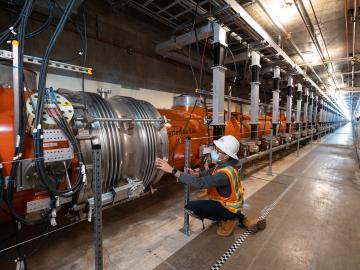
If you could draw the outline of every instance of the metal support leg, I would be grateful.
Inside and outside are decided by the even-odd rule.
[[[311,145],[310,143],[312,149],[313,141],[313,127],[312,122],[310,127],[311,129]]]
[[[185,164],[184,171],[186,172],[189,167],[190,169],[190,162],[191,138],[186,138],[185,143]],[[190,236],[189,219],[189,215],[185,209],[184,207],[184,221],[183,228],[182,228],[179,230],[187,236]],[[189,185],[184,184],[184,206],[187,205],[190,199],[190,189]]]
[[[299,148],[300,144],[301,130],[301,123],[298,128],[298,132],[297,143],[297,157],[299,157]]]
[[[14,40],[12,43],[13,66],[13,83],[14,103],[14,130],[15,142],[16,142],[18,134],[19,134],[19,124],[20,110],[19,106],[20,96],[20,91],[24,91],[24,89],[20,89],[19,80],[19,68],[18,47],[19,45],[17,40]]]
[[[94,222],[95,244],[95,270],[103,270],[103,251],[102,244],[103,246],[102,235],[102,190],[101,167],[101,148],[99,144],[97,144],[92,146],[93,150],[93,182],[94,204],[94,208],[93,212],[94,216]]]
[[[240,179],[243,180],[245,179],[245,172],[244,165],[246,164],[241,164],[240,175]]]
[[[273,129],[271,129],[270,132],[270,141],[269,156],[269,162],[268,175],[270,175],[271,177],[272,173],[272,150],[273,134]]]

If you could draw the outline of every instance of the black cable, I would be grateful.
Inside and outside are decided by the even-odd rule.
[[[191,70],[195,85],[195,88],[198,89],[198,84],[196,76],[191,60],[191,47],[192,46],[188,45],[188,57],[190,69]]]
[[[238,74],[237,66],[236,63],[234,55],[232,51],[229,47],[226,47],[226,50],[229,51],[232,57],[235,70],[235,76],[232,84],[230,89],[232,89],[234,86],[237,80]]]
[[[19,62],[18,66],[19,88],[19,103],[18,105],[20,109],[19,124],[19,129],[15,131],[17,134],[15,150],[14,156],[14,160],[12,164],[10,175],[7,188],[6,196],[8,208],[13,218],[14,219],[24,224],[29,225],[39,224],[45,221],[44,219],[34,220],[28,220],[24,219],[19,215],[16,212],[13,202],[14,185],[17,177],[17,172],[22,153],[24,146],[25,128],[26,122],[25,124],[24,88],[23,65],[23,61],[24,45],[26,26],[29,16],[31,12],[33,1],[31,0],[27,0],[25,3],[25,9],[18,27],[18,40],[19,44],[18,51],[18,56]]]
[[[85,35],[81,29],[81,27],[72,19],[70,15],[68,17],[68,21],[74,26],[75,30],[79,33],[80,39],[80,48],[79,52],[75,56],[65,59],[57,59],[53,58],[52,60],[65,63],[73,61],[79,58],[85,54],[85,50],[87,45],[87,41]],[[61,6],[57,1],[53,0],[55,4],[55,5],[60,12],[64,13],[64,9]]]
[[[45,172],[43,157],[42,132],[43,134],[42,125],[42,113],[44,106],[45,87],[47,70],[50,54],[60,33],[61,32],[70,13],[71,9],[74,4],[75,0],[70,0],[67,4],[63,15],[53,35],[46,50],[45,56],[40,71],[38,100],[35,118],[35,122],[34,143],[35,147],[34,152],[36,163],[36,167],[42,182],[50,193],[57,196],[68,197],[72,197],[82,188],[84,177],[82,173],[82,167],[78,174],[75,185],[68,190],[60,191],[51,187],[51,182],[57,182]],[[75,149],[79,148],[76,140],[69,130],[66,121],[59,125],[67,138]],[[80,166],[84,166],[81,151],[76,151],[76,152]]]
[[[17,29],[18,25],[23,17],[26,10],[27,9],[28,1],[26,1],[23,6],[22,10],[21,10],[19,15],[16,21],[7,29],[3,31],[0,35],[0,45],[7,41],[10,38],[11,34],[16,33],[15,30]]]
[[[47,19],[46,20],[43,25],[42,25],[37,29],[30,33],[26,34],[25,38],[28,39],[32,38],[40,34],[44,31],[50,26],[53,19],[54,3],[54,1],[52,0],[48,0],[48,11],[49,15]]]
[[[84,42],[83,61],[83,66],[86,66],[87,56],[87,25],[86,20],[87,18],[85,8],[84,7],[83,18],[84,31],[83,29],[85,44]],[[86,111],[87,109],[85,94],[85,75],[86,74],[82,73],[82,90],[83,104],[85,108]]]
[[[19,14],[19,16],[15,22],[7,29],[0,34],[0,44],[2,44],[8,40],[17,39],[18,39],[18,33],[16,33],[18,26],[21,21],[22,17],[24,17],[25,11],[27,6],[26,5],[26,1],[22,9]],[[52,21],[53,17],[53,12],[54,4],[53,0],[48,0],[48,9],[49,15],[46,21],[37,29],[25,35],[25,38],[28,39],[36,36],[40,34],[47,29],[50,25]],[[12,32],[13,31],[17,34],[12,37],[11,36]]]

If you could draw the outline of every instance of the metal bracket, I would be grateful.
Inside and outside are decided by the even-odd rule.
[[[94,219],[95,249],[95,270],[103,270],[103,255],[102,224],[102,192],[101,161],[101,146],[98,144],[94,145],[93,146],[93,181],[94,203],[94,207],[93,211]]]
[[[70,146],[66,148],[57,148],[46,150],[45,148],[44,152],[44,156],[45,162],[50,162],[67,160],[71,160],[73,157],[73,152],[71,147]],[[44,147],[52,147],[52,146],[56,147],[58,144],[58,142],[67,141],[67,139],[63,134],[61,130],[55,129],[47,129],[49,130],[44,130]]]
[[[185,165],[184,169],[186,170],[186,169],[190,168],[190,157],[191,149],[190,151],[191,143],[191,138],[186,138],[185,143]],[[190,236],[189,219],[189,214],[184,207],[184,222],[183,226],[180,230],[180,232],[184,233],[186,236]],[[190,199],[190,189],[189,185],[184,184],[184,206],[187,205]]]
[[[26,208],[26,212],[27,214],[37,212],[41,210],[48,209],[50,208],[50,205],[51,201],[49,197],[47,198],[45,198],[31,201],[27,202]],[[73,199],[71,198],[67,198],[61,197],[59,198],[60,202],[60,205],[63,204],[70,202]]]
[[[50,60],[48,66],[54,68],[71,71],[73,72],[82,73],[86,74],[91,75],[93,74],[93,70],[89,67],[85,67],[69,64],[56,61]],[[41,65],[43,61],[43,59],[39,57],[24,55],[24,62],[32,64]],[[0,50],[0,58],[8,60],[13,60],[13,53],[10,51],[4,50]]]

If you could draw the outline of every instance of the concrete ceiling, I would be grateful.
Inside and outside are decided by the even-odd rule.
[[[347,58],[347,47],[345,26],[346,19],[348,23],[348,46],[349,56],[352,56],[353,24],[351,20],[351,13],[354,6],[354,0],[311,0],[313,10],[310,4],[310,0],[302,0],[304,7],[315,33],[315,37],[318,41],[318,47],[324,57],[322,61],[316,48],[295,4],[301,2],[300,0],[244,0],[238,1],[255,20],[272,36],[274,40],[278,40],[279,29],[259,5],[258,1],[262,2],[269,10],[270,17],[275,17],[286,31],[290,34],[292,41],[298,48],[307,62],[313,65],[314,69],[324,83],[326,89],[337,89],[332,91],[334,98],[339,98],[335,92],[340,92],[342,88],[351,86],[351,75],[341,75],[345,72],[350,72],[353,64],[355,70],[360,69],[359,62],[339,62],[339,59]],[[196,17],[199,24],[205,23],[210,13],[217,19],[229,25],[229,21],[236,21],[236,23],[230,22],[233,32],[234,26],[241,37],[249,43],[257,43],[256,35],[243,24],[234,18],[230,17],[227,12],[225,2],[218,0],[198,1],[198,6],[196,0],[178,0],[174,1],[160,0],[108,0],[115,7],[122,7],[130,6],[167,25],[175,33],[190,31],[196,9],[197,13]],[[286,53],[299,65],[305,64],[299,54],[286,39],[282,37],[281,45]],[[359,93],[342,94],[342,98],[349,101],[348,105],[350,110],[351,104],[354,108],[358,102]],[[360,54],[360,41],[359,26],[357,26],[355,45],[355,55]],[[236,53],[243,53],[246,47],[238,46],[231,46]],[[354,87],[360,87],[360,74],[356,74],[354,82]],[[309,70],[308,74],[316,81],[316,76]],[[347,1],[347,10],[345,10],[345,1]],[[315,14],[319,24],[316,22]],[[303,69],[308,69],[305,65]]]
[[[323,64],[309,33],[295,5],[294,1],[290,0],[260,0],[272,11],[271,15],[277,18],[287,32],[289,32],[293,41],[304,54],[307,59],[314,67],[328,87],[333,88],[334,82],[328,75],[327,68],[331,74],[335,73],[335,80],[337,88],[341,91],[342,88],[351,86],[351,74],[343,74],[351,71],[353,64],[355,71],[360,69],[359,62],[343,61],[336,61],[353,55],[353,25],[351,16],[354,5],[354,1],[346,0],[312,0],[313,10],[309,0],[303,0],[304,5],[309,15],[322,51],[327,61],[332,63]],[[247,11],[274,37],[279,36],[279,31],[271,20],[256,1],[251,2],[243,1]],[[359,93],[344,93],[344,97],[348,102],[349,110],[355,110],[358,100]],[[302,60],[285,39],[283,41],[283,47],[292,57],[297,64],[303,64]],[[360,44],[359,25],[356,29],[355,50],[355,56],[360,53]],[[360,74],[355,74],[354,79],[354,87],[360,87]],[[346,19],[348,23],[348,44],[346,36]],[[319,22],[320,29],[316,22],[315,14]],[[348,1],[346,10],[344,4]],[[347,45],[349,54],[347,56]],[[322,38],[321,32],[324,38]]]

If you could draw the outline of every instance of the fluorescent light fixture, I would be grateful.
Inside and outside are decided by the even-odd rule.
[[[351,115],[348,106],[345,105],[345,93],[344,93],[340,91],[335,91],[335,87],[331,87],[328,89],[330,89],[327,93],[336,100],[336,102],[344,114],[344,115],[347,120],[351,120]]]
[[[275,24],[275,21],[280,22],[280,26],[282,24],[288,24],[296,18],[297,11],[294,5],[288,1],[272,0],[273,1],[268,1],[268,5],[266,5],[266,7],[274,20]]]

